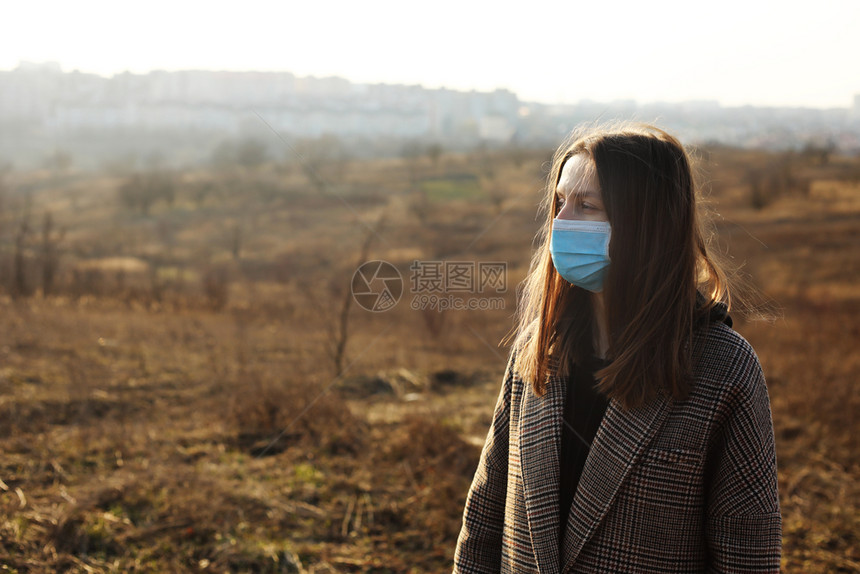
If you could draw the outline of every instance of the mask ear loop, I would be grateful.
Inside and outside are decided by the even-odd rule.
[[[611,261],[611,258],[609,252],[609,248],[611,237],[611,228],[610,228],[607,233],[606,237],[606,241],[604,249],[604,253],[607,259],[607,260]]]

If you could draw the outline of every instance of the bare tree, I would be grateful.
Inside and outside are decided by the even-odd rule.
[[[334,339],[332,347],[332,358],[335,369],[335,376],[340,376],[343,372],[347,346],[349,338],[349,313],[354,299],[352,294],[351,283],[349,288],[345,289],[339,314],[334,329]],[[385,213],[383,213],[374,225],[369,228],[366,232],[355,268],[357,268],[369,259],[369,253],[373,240],[384,227]]]
[[[118,196],[122,205],[127,208],[140,211],[142,215],[148,215],[153,204],[161,199],[171,206],[175,202],[176,187],[173,178],[163,172],[148,172],[146,173],[136,173],[124,182],[118,189]]]
[[[225,308],[228,302],[229,296],[229,280],[227,270],[222,267],[214,267],[207,270],[203,278],[203,286],[207,302],[213,310],[219,311]]]
[[[61,242],[65,235],[65,228],[55,232],[53,218],[50,212],[46,211],[43,218],[41,237],[42,288],[43,296],[47,296],[53,293],[56,276],[59,264],[58,244]]]
[[[325,195],[331,195],[330,186],[343,180],[349,163],[349,155],[341,142],[333,136],[324,136],[314,140],[308,139],[297,142],[293,149],[303,172],[318,193]]]
[[[426,190],[422,188],[419,188],[410,193],[407,199],[407,207],[410,212],[416,216],[422,226],[426,225],[431,216],[432,206]]]
[[[301,289],[313,306],[320,311],[321,316],[326,317],[326,329],[328,333],[328,351],[336,377],[343,374],[350,334],[349,325],[350,310],[354,301],[350,282],[342,293],[337,293],[339,286],[343,283],[339,282],[332,289],[334,296],[340,295],[341,301],[339,308],[335,314],[330,311],[331,307],[328,300],[322,301],[311,284],[302,284]],[[386,215],[384,212],[375,223],[367,228],[360,250],[355,269],[368,260],[370,251],[373,241],[380,233],[384,225]]]
[[[258,168],[268,160],[268,151],[264,143],[254,139],[246,139],[238,143],[235,151],[237,164],[250,169]]]
[[[242,228],[239,223],[233,223],[230,230],[230,247],[232,256],[234,260],[238,260],[240,257],[243,237]]]
[[[2,169],[0,169],[0,220],[2,220],[3,213],[6,206],[7,197],[8,193],[8,188],[6,183],[4,179],[4,175]]]
[[[31,294],[26,275],[26,262],[25,251],[31,230],[30,217],[31,219],[31,198],[28,196],[25,202],[24,210],[17,230],[15,236],[15,249],[13,259],[13,280],[12,293],[13,297],[26,297]]]
[[[444,152],[444,149],[441,144],[437,143],[432,143],[426,147],[426,151],[427,155],[430,159],[434,169],[437,169],[440,160]]]
[[[479,177],[490,179],[496,178],[496,165],[497,159],[491,152],[487,145],[483,143],[475,149],[472,155],[472,161],[474,165],[474,169],[478,172]]]
[[[767,205],[768,199],[765,194],[764,187],[763,178],[761,170],[752,168],[747,170],[746,181],[749,187],[749,198],[751,207],[757,210],[761,210]]]
[[[45,166],[51,171],[52,175],[55,179],[60,175],[68,172],[71,168],[74,162],[72,155],[65,150],[57,149],[45,159]]]
[[[500,178],[493,176],[484,176],[480,177],[480,186],[482,190],[486,195],[493,207],[496,214],[501,213],[504,202],[509,195],[509,183],[503,182]]]
[[[421,176],[421,159],[422,149],[420,145],[417,141],[408,141],[401,146],[400,155],[406,169],[409,189],[412,190],[416,189]]]

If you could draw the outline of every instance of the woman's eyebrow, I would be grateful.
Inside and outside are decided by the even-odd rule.
[[[596,199],[602,199],[599,193],[592,190],[574,190],[569,194],[565,193],[560,187],[556,187],[556,195],[566,198],[569,195],[575,197],[588,197]]]

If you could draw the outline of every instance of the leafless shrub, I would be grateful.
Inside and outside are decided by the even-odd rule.
[[[318,386],[297,380],[289,381],[256,372],[247,372],[240,375],[231,388],[227,390],[226,419],[229,427],[241,446],[260,456],[277,453],[294,444],[314,445],[330,453],[348,452],[355,453],[362,447],[364,424],[353,414],[345,403],[325,386]]]
[[[477,448],[465,442],[455,429],[431,416],[424,415],[414,417],[404,424],[383,448],[381,456],[388,461],[397,461],[407,483],[411,484],[413,493],[407,520],[413,528],[432,533],[439,541],[456,536],[459,529],[465,494],[475,470],[478,456]]]

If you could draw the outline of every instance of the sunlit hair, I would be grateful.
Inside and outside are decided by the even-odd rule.
[[[540,210],[545,220],[536,240],[538,247],[519,296],[517,325],[513,334],[517,371],[539,396],[544,394],[548,374],[568,375],[573,364],[582,363],[595,353],[595,328],[590,292],[570,284],[554,268],[549,249],[552,222],[558,213],[556,190],[565,161],[576,155],[583,155],[594,170],[612,231],[609,249],[610,262],[603,291],[609,333],[608,366],[596,373],[600,390],[629,409],[644,403],[660,391],[680,400],[688,394],[691,383],[693,332],[718,302],[730,303],[726,275],[710,254],[697,212],[695,184],[688,155],[676,138],[650,125],[625,124],[608,128],[586,128],[575,131],[555,152]]]

